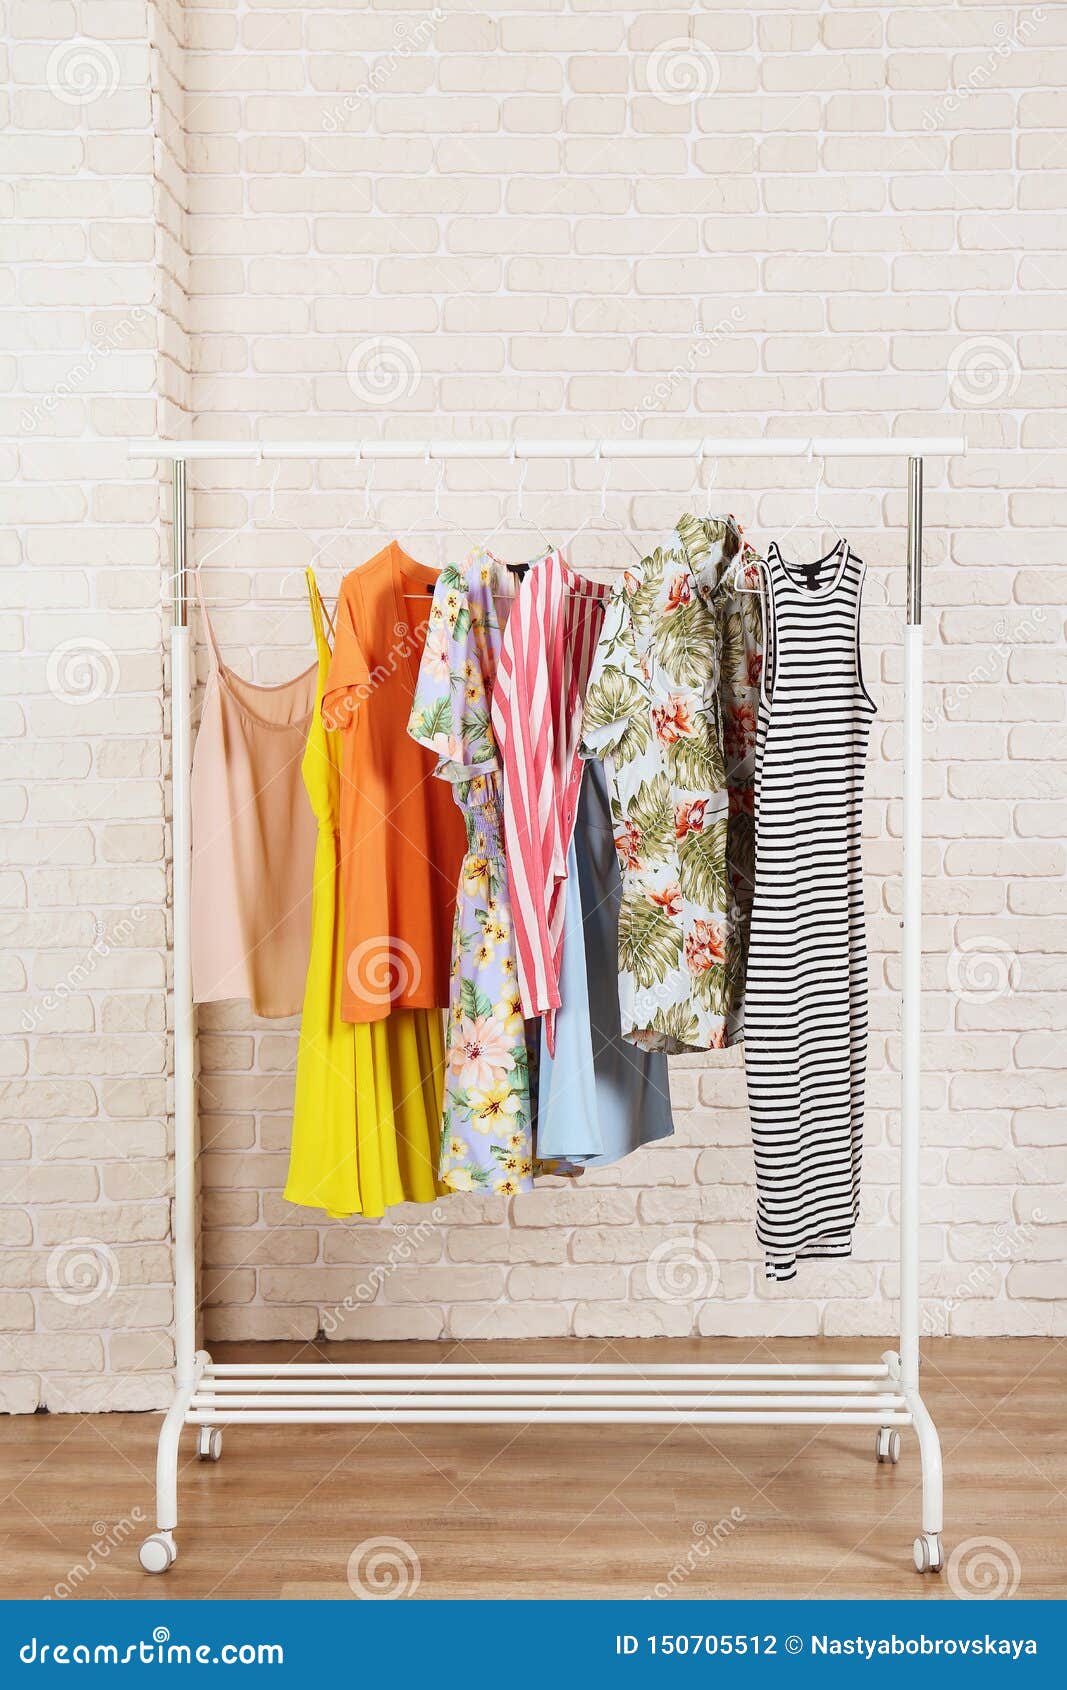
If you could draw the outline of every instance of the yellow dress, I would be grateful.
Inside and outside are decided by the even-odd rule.
[[[337,1219],[356,1213],[376,1218],[395,1202],[432,1202],[441,1190],[437,1182],[445,1052],[441,1012],[430,1009],[401,1009],[374,1023],[355,1025],[342,1021],[343,928],[339,866],[340,731],[326,729],[320,707],[331,656],[325,625],[325,610],[312,569],[306,575],[318,657],[316,706],[302,762],[303,779],[318,822],[312,901],[310,954],[298,1050],[291,1154],[285,1197],[293,1203],[323,1209]]]

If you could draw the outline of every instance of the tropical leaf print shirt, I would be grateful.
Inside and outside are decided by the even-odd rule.
[[[581,754],[605,759],[623,892],[618,940],[622,1034],[634,1044],[671,1053],[720,1047],[742,1036],[746,937],[752,890],[754,758],[762,634],[758,595],[733,586],[733,563],[742,552],[746,587],[757,587],[756,559],[732,519],[682,517],[670,541],[624,574],[607,611],[586,696]]]

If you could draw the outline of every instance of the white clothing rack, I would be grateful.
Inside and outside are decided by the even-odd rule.
[[[964,454],[965,441],[952,437],[843,440],[834,438],[405,441],[130,441],[129,457],[173,463],[173,622],[170,645],[173,824],[173,914],[176,1390],[161,1430],[157,1460],[157,1530],[140,1548],[143,1569],[163,1573],[176,1559],[178,1447],[183,1425],[197,1425],[199,1458],[219,1460],[222,1425],[411,1423],[476,1424],[780,1425],[875,1427],[877,1461],[898,1461],[901,1427],[917,1434],[922,1470],[922,1529],[913,1546],[917,1571],[940,1571],[943,1481],[939,1439],[919,1389],[919,1240],[922,672],[921,585],[923,458]],[[900,1347],[867,1364],[786,1363],[600,1364],[567,1363],[327,1364],[217,1364],[196,1347],[196,1029],[190,965],[190,881],[191,661],[189,620],[186,467],[189,461],[231,459],[529,459],[811,457],[901,457],[908,459],[907,595],[904,640],[904,870],[900,1210]]]

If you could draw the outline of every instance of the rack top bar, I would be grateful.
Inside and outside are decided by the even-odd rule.
[[[363,459],[426,460],[449,459],[509,459],[691,458],[695,461],[711,457],[890,457],[963,456],[967,448],[963,435],[931,437],[854,438],[741,438],[719,437],[550,440],[398,440],[330,441],[130,440],[127,444],[129,458],[168,461],[243,459]]]

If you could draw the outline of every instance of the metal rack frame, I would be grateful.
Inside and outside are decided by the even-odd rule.
[[[169,667],[173,813],[173,983],[175,1162],[174,1218],[176,1387],[158,1444],[156,1530],[140,1548],[145,1571],[165,1572],[176,1559],[178,1451],[183,1426],[197,1426],[200,1459],[219,1460],[222,1425],[411,1423],[464,1424],[792,1425],[874,1427],[876,1460],[894,1463],[900,1456],[900,1428],[913,1428],[922,1466],[922,1529],[913,1546],[917,1571],[941,1570],[943,1481],[939,1439],[919,1386],[919,1218],[922,788],[922,577],[923,457],[962,455],[963,438],[745,439],[696,437],[688,440],[372,441],[129,441],[129,457],[172,463],[173,614]],[[869,1363],[651,1364],[516,1363],[219,1365],[196,1347],[196,1027],[190,964],[190,808],[192,668],[188,586],[187,462],[206,459],[685,458],[754,457],[907,457],[908,467],[906,623],[904,633],[904,818],[900,1208],[900,1347]]]

